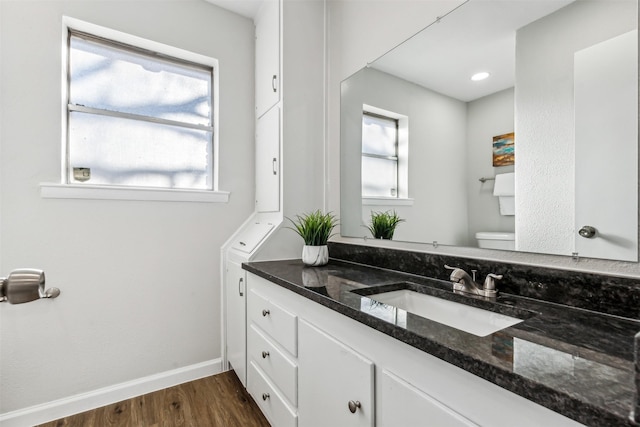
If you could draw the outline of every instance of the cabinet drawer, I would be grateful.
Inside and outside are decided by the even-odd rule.
[[[297,357],[297,316],[287,311],[270,301],[265,297],[251,289],[248,301],[248,319],[263,330],[279,344],[293,355]]]
[[[297,364],[291,360],[281,351],[264,335],[252,324],[249,329],[248,338],[248,349],[249,359],[254,361],[275,384],[289,401],[295,406],[297,406]]]
[[[248,390],[258,405],[265,416],[273,426],[284,427],[297,427],[297,415],[295,411],[288,406],[284,399],[266,377],[266,376],[256,365],[253,361],[249,363],[248,378]]]

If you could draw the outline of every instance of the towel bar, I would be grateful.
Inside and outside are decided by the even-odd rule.
[[[495,180],[495,177],[483,177],[479,178],[479,181],[483,183],[487,181],[494,180]]]

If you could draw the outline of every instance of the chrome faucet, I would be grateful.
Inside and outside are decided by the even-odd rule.
[[[453,288],[454,292],[459,292],[493,298],[497,296],[497,291],[495,285],[495,280],[500,280],[504,276],[491,273],[487,275],[483,286],[478,285],[475,280],[476,270],[472,270],[473,278],[464,270],[460,268],[445,265],[445,268],[452,270],[450,277],[450,279],[453,283]]]

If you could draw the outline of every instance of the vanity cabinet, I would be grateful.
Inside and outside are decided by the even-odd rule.
[[[246,276],[246,272],[242,269],[241,264],[231,261],[226,261],[226,268],[225,284],[226,314],[227,318],[226,325],[226,345],[227,359],[235,371],[242,384],[246,386]]]
[[[279,102],[281,90],[280,69],[280,16],[281,1],[263,1],[255,20],[256,48],[256,117],[258,118],[265,114],[269,109]]]
[[[301,368],[299,375],[299,411],[300,425],[310,427],[341,426],[374,427],[374,364],[359,353],[302,319],[299,330],[299,361]]]
[[[356,321],[256,275],[247,273],[249,334],[248,389],[272,425],[323,426],[403,426],[426,425],[466,427],[479,425],[533,427],[548,425],[556,427],[576,427],[580,424],[470,373]],[[263,357],[263,351],[270,353]]]

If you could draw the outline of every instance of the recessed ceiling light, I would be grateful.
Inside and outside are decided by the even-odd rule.
[[[480,81],[485,79],[489,77],[490,75],[490,73],[486,72],[479,72],[470,77],[472,81]]]

